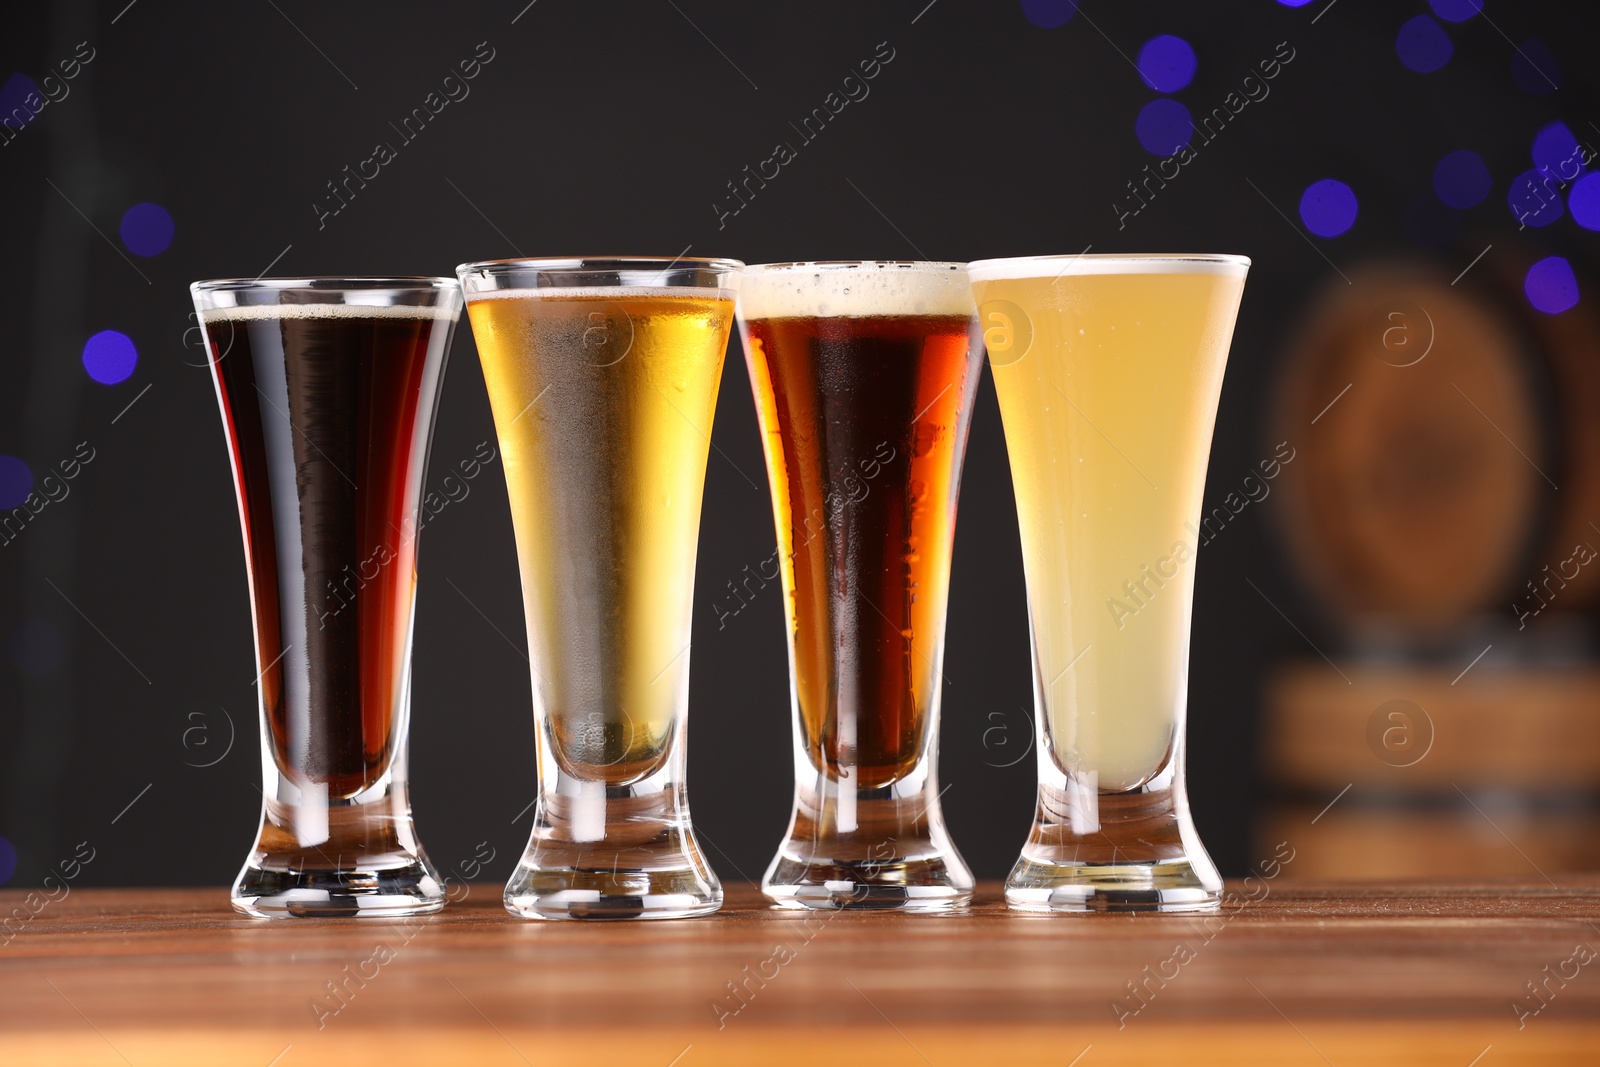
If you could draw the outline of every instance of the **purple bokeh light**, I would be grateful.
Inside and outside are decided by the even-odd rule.
[[[1164,34],[1152,38],[1143,45],[1138,56],[1137,67],[1147,87],[1163,93],[1177,92],[1190,84],[1197,70],[1197,57],[1189,43],[1180,37]]]
[[[1586,229],[1593,230],[1600,230],[1600,173],[1590,173],[1579,179],[1572,187],[1568,195],[1567,207],[1576,223]]]
[[[1136,134],[1142,146],[1151,154],[1161,157],[1171,156],[1188,145],[1194,129],[1189,111],[1181,102],[1167,98],[1159,98],[1148,103],[1141,109],[1136,124]]]
[[[25,74],[13,73],[0,86],[0,120],[9,120],[6,127],[8,132],[13,132],[25,126],[37,116],[38,112],[23,102],[31,93],[40,101],[45,100],[37,84]]]
[[[1508,206],[1519,223],[1536,228],[1541,228],[1559,220],[1564,214],[1560,193],[1555,184],[1538,170],[1528,170],[1513,178],[1507,193]]]
[[[85,343],[82,354],[82,362],[90,377],[100,383],[110,385],[122,382],[132,374],[137,364],[137,351],[135,345],[127,335],[115,330],[104,330],[91,336]]]
[[[1532,143],[1531,153],[1535,167],[1556,181],[1573,182],[1583,171],[1583,158],[1576,138],[1564,122],[1555,121],[1541,129]]]
[[[22,504],[32,492],[34,483],[33,475],[28,465],[22,460],[14,456],[0,454],[0,509],[9,510]]]
[[[1041,28],[1050,29],[1058,28],[1072,19],[1077,11],[1077,0],[1022,0],[1021,7],[1025,18],[1032,24]]]
[[[165,251],[170,245],[174,236],[175,226],[170,213],[160,205],[148,201],[131,206],[123,215],[119,229],[124,245],[132,252],[143,257],[153,257]]]
[[[1453,208],[1466,209],[1481,203],[1492,189],[1492,178],[1487,166],[1479,154],[1471,150],[1463,149],[1446,154],[1436,166],[1433,177],[1433,187],[1440,201]]]
[[[1335,237],[1348,231],[1354,223],[1358,213],[1358,202],[1353,190],[1346,184],[1335,179],[1324,179],[1313,183],[1303,192],[1299,207],[1300,216],[1309,230],[1322,237]]]
[[[1396,51],[1403,65],[1417,73],[1431,73],[1445,66],[1453,54],[1453,45],[1448,36],[1438,22],[1428,15],[1422,14],[1414,17],[1402,25],[1396,37],[1395,45]]]
[[[1551,256],[1534,263],[1528,270],[1524,284],[1525,293],[1532,307],[1548,314],[1560,314],[1575,306],[1579,299],[1577,280],[1569,262],[1561,256]]]
[[[1481,12],[1483,5],[1482,0],[1429,0],[1433,12],[1440,18],[1453,23],[1465,22]]]

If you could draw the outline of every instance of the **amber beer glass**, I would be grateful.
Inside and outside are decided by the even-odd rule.
[[[669,918],[703,914],[719,908],[723,893],[693,834],[684,782],[691,608],[703,487],[713,416],[742,264],[729,260],[623,258],[524,260],[468,264],[458,267],[501,445],[520,563],[532,680],[540,785],[531,839],[503,895],[510,912],[532,918]]]
[[[192,286],[229,447],[242,527],[254,625],[261,728],[264,806],[256,844],[231,890],[234,908],[256,916],[392,916],[435,911],[444,904],[445,892],[414,831],[407,780],[411,656],[419,509],[439,386],[461,301],[456,283],[444,278],[316,278],[207,281]]]
[[[1189,646],[1200,511],[1210,445],[1230,342],[1249,260],[1234,256],[1081,256],[978,261],[969,265],[1001,411],[1014,482],[1028,594],[1037,716],[1039,791],[1033,830],[1005,887],[1010,906],[1027,911],[1195,910],[1216,907],[1222,883],[1193,826],[1185,791],[1184,756]]]
[[[789,831],[763,880],[763,893],[783,906],[816,908],[860,907],[930,910],[959,906],[969,900],[974,880],[946,833],[940,806],[936,762],[948,580],[960,474],[982,356],[967,276],[960,264],[919,262],[779,263],[748,268],[740,297],[740,321],[771,485],[789,636],[797,788]]]

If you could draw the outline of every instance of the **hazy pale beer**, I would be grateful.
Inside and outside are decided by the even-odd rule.
[[[1248,260],[1229,256],[1066,256],[977,262],[970,268],[1010,453],[1029,598],[1039,730],[1040,796],[1033,833],[1006,886],[1011,905],[1032,910],[1210,907],[1217,901],[1221,884],[1192,827],[1184,791],[1183,757],[1190,630],[1201,501],[1219,393]]]
[[[705,465],[740,264],[709,260],[526,260],[459,267],[499,437],[519,554],[538,736],[541,789],[530,847],[505,892],[508,909],[533,917],[669,917],[715,910],[722,891],[693,838],[683,786],[684,728],[689,676],[690,616]]]
[[[970,894],[972,879],[945,832],[937,795],[935,759],[949,570],[960,471],[981,359],[966,276],[954,263],[868,263],[778,264],[748,269],[741,294],[741,325],[771,483],[790,642],[798,781],[790,831],[762,884],[768,897],[788,905],[936,908],[961,904]]]
[[[437,909],[445,895],[413,829],[407,784],[410,666],[419,506],[439,383],[460,305],[460,293],[452,279],[372,278],[201,282],[193,288],[232,459],[252,598],[263,743],[264,807],[257,845],[232,889],[235,908],[256,915],[406,914]]]

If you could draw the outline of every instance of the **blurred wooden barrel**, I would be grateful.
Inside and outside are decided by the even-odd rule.
[[[1482,287],[1428,264],[1398,261],[1369,267],[1331,284],[1310,308],[1292,345],[1273,409],[1273,441],[1288,441],[1298,452],[1291,475],[1282,480],[1279,518],[1295,571],[1332,615],[1352,626],[1376,624],[1435,633],[1481,611],[1510,612],[1510,605],[1544,564],[1567,559],[1578,539],[1600,548],[1600,530],[1586,527],[1600,510],[1600,318],[1584,303],[1558,317],[1535,312],[1485,265]],[[1600,566],[1588,568],[1561,593],[1564,609],[1592,604],[1600,592]],[[1503,272],[1520,278],[1527,256],[1499,252]]]
[[[1264,765],[1275,799],[1258,828],[1265,848],[1287,839],[1299,850],[1293,876],[1370,878],[1505,875],[1600,869],[1600,667],[1591,663],[1595,627],[1583,614],[1600,599],[1599,563],[1600,516],[1600,293],[1586,292],[1576,307],[1554,316],[1530,308],[1521,283],[1537,252],[1499,237],[1488,255],[1468,273],[1404,259],[1373,265],[1332,282],[1310,306],[1292,344],[1272,415],[1273,442],[1289,440],[1298,454],[1279,486],[1279,519],[1292,568],[1348,646],[1365,650],[1366,662],[1287,664],[1268,679],[1263,709]],[[1465,673],[1460,669],[1491,642],[1496,654]]]
[[[1479,664],[1457,682],[1452,671],[1415,667],[1369,667],[1340,663],[1344,677],[1319,660],[1283,666],[1268,680],[1264,710],[1263,763],[1276,799],[1257,831],[1263,856],[1279,841],[1287,841],[1298,850],[1292,873],[1301,878],[1349,878],[1511,875],[1600,869],[1600,810],[1595,803],[1600,774],[1600,667],[1510,668]]]

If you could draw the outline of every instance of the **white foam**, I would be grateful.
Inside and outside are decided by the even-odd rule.
[[[521,289],[498,289],[467,293],[467,303],[499,299],[560,299],[605,301],[629,299],[669,298],[689,298],[734,300],[736,293],[730,289],[681,286],[580,286],[568,287],[553,286]]]
[[[773,267],[750,267],[744,273],[739,296],[739,311],[745,319],[804,317],[853,317],[917,315],[969,315],[974,313],[967,271],[959,264],[867,262],[848,266],[803,263]]]
[[[458,309],[450,306],[372,305],[337,303],[317,303],[313,304],[270,304],[208,309],[200,313],[203,320],[209,322],[242,321],[257,321],[281,319],[371,319],[454,320],[458,314]]]
[[[1193,255],[1171,254],[1134,255],[1098,254],[1067,254],[982,260],[967,264],[973,282],[1003,279],[1044,278],[1122,274],[1217,274],[1243,278],[1251,263],[1248,257],[1233,255]]]

